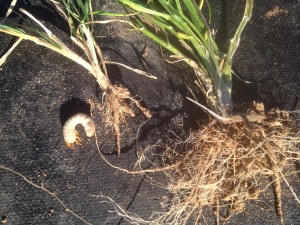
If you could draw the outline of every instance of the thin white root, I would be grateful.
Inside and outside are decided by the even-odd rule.
[[[148,221],[143,219],[136,214],[128,211],[117,203],[111,198],[107,196],[105,196],[101,193],[100,195],[90,195],[93,197],[103,199],[101,202],[102,203],[106,203],[112,205],[114,208],[114,210],[108,212],[115,213],[121,217],[125,220],[129,222],[131,223],[129,224],[153,224],[153,222],[152,221]]]
[[[262,123],[262,122],[265,118],[265,116],[263,115],[244,115],[243,117],[239,115],[230,116],[226,117],[221,116],[217,114],[208,108],[196,101],[188,97],[187,98],[188,100],[194,103],[200,107],[205,111],[216,119],[220,121],[225,124],[227,124],[239,122],[253,122]]]
[[[36,188],[41,190],[45,192],[52,197],[56,199],[65,210],[67,212],[68,212],[78,219],[82,221],[84,224],[93,225],[87,221],[82,217],[77,214],[69,208],[67,206],[55,193],[50,191],[43,186],[43,184],[41,185],[37,185],[39,184],[34,183],[27,178],[25,176],[18,172],[10,168],[0,164],[0,169],[2,169],[6,171],[8,171],[18,176],[24,180],[26,182]]]

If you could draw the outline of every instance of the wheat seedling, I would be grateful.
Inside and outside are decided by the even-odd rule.
[[[233,115],[233,103],[231,98],[232,88],[232,59],[239,45],[241,34],[252,15],[254,0],[246,0],[244,13],[226,52],[221,51],[215,40],[215,35],[209,24],[211,13],[211,8],[207,1],[201,0],[198,6],[194,0],[116,0],[130,11],[135,13],[132,17],[134,28],[140,31],[163,47],[171,52],[171,58],[177,62],[183,61],[193,69],[195,75],[193,79],[206,99],[208,107],[202,105],[193,99],[189,99],[222,123],[210,122],[192,133],[190,137],[182,147],[176,143],[174,147],[168,147],[163,157],[173,164],[182,163],[169,171],[165,172],[169,182],[168,188],[173,195],[166,212],[150,224],[187,224],[192,218],[198,223],[202,217],[203,206],[211,206],[214,210],[218,225],[221,219],[226,222],[231,216],[244,210],[244,203],[250,199],[256,199],[265,188],[261,188],[262,182],[271,176],[273,177],[277,201],[277,214],[283,223],[283,216],[281,204],[281,179],[288,183],[283,172],[292,163],[299,160],[299,132],[293,130],[283,114],[289,113],[279,113],[280,115],[264,112],[263,104],[258,104],[238,115]],[[203,8],[207,5],[208,19],[204,17]],[[294,194],[297,201],[300,199]],[[182,76],[188,77],[188,73]]]
[[[139,30],[163,47],[167,49],[172,53],[171,57],[178,61],[184,61],[195,71],[196,83],[206,97],[209,107],[220,116],[227,117],[232,114],[232,102],[231,98],[232,86],[232,58],[239,44],[241,34],[245,26],[251,17],[254,0],[247,0],[244,15],[231,41],[227,52],[222,52],[218,47],[214,38],[214,34],[202,12],[203,2],[198,6],[194,0],[181,1],[179,0],[168,0],[149,1],[145,4],[139,0],[134,1],[128,0],[117,0],[122,4],[137,13],[133,18],[135,28]],[[211,15],[210,10],[208,10],[210,19]]]
[[[112,84],[107,73],[106,63],[115,64],[123,66],[148,77],[155,78],[147,73],[116,62],[107,62],[99,46],[94,39],[93,30],[94,21],[93,16],[92,1],[90,0],[85,1],[81,0],[62,0],[61,2],[56,0],[51,0],[60,14],[63,16],[68,23],[70,29],[71,39],[74,44],[81,49],[85,56],[84,57],[72,50],[59,38],[48,29],[42,23],[26,10],[20,8],[20,12],[27,16],[38,25],[39,29],[33,26],[22,29],[16,26],[11,26],[0,23],[0,32],[19,37],[19,41],[24,40],[28,40],[45,47],[77,63],[85,68],[94,76],[102,91],[106,101],[105,113],[105,121],[107,125],[112,125],[114,129],[118,153],[120,155],[120,148],[121,136],[120,125],[125,122],[127,116],[135,117],[135,114],[130,104],[134,105],[148,118],[152,117],[150,111],[141,105],[138,100],[133,98],[127,88],[115,85]]]

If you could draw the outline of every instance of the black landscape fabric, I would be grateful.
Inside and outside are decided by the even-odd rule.
[[[16,174],[0,168],[0,218],[3,224],[21,225],[34,224],[84,224],[84,222],[70,213],[70,209],[91,224],[129,224],[125,220],[113,213],[113,206],[103,201],[102,195],[110,197],[125,209],[147,220],[152,213],[162,211],[161,203],[164,198],[170,198],[171,194],[151,181],[148,177],[140,175],[130,175],[113,168],[103,161],[99,155],[94,138],[83,138],[83,144],[71,150],[65,146],[61,127],[69,116],[77,112],[90,113],[91,107],[96,126],[98,140],[101,152],[112,164],[129,169],[133,169],[137,153],[158,142],[167,140],[170,131],[179,132],[183,127],[187,129],[194,127],[190,122],[206,116],[203,112],[184,98],[189,94],[182,79],[182,73],[192,73],[179,65],[169,64],[163,60],[160,48],[153,42],[122,24],[95,25],[95,36],[107,59],[120,62],[146,71],[159,78],[154,80],[134,73],[118,66],[108,66],[108,72],[112,81],[128,88],[134,96],[139,96],[142,100],[142,104],[151,110],[153,117],[145,123],[143,115],[130,119],[123,129],[121,154],[118,158],[113,131],[105,129],[100,111],[89,102],[100,105],[102,96],[94,78],[81,66],[45,48],[28,41],[22,41],[9,57],[0,70],[0,164],[19,172],[35,184],[45,187],[52,195],[39,188],[33,186]],[[268,109],[275,107],[288,110],[300,110],[299,39],[300,9],[299,0],[275,0],[271,1],[255,1],[252,19],[246,28],[233,62],[234,68],[240,79],[234,78],[233,87],[233,99],[236,103],[256,101],[262,101]],[[245,211],[232,218],[228,224],[280,224],[275,207],[273,191],[270,187],[260,200],[247,203]],[[25,8],[43,22],[49,29],[63,40],[70,44],[68,28],[48,1],[20,1],[18,6]],[[300,224],[300,206],[287,188],[283,183],[283,213],[286,224]],[[244,4],[236,0],[228,3],[227,12],[228,27],[219,32],[218,37],[219,44],[226,47],[226,32],[231,33],[242,12]],[[110,11],[119,11],[123,9],[111,0],[95,1],[95,9]],[[219,31],[222,1],[212,1],[214,30]],[[0,54],[4,53],[14,38],[0,33]],[[149,174],[155,181],[166,184],[163,173]],[[204,214],[208,224],[215,224],[212,214],[209,210]],[[299,175],[294,184],[295,192],[300,196]],[[1,16],[4,16],[4,5],[11,1],[0,1]],[[18,21],[17,15],[12,15],[7,21]],[[57,200],[55,195],[63,202],[67,209]],[[242,80],[249,80],[252,84],[245,84]],[[83,135],[83,129],[79,127],[79,132]]]

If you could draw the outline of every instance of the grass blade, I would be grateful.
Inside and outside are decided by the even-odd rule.
[[[18,38],[18,40],[14,42],[14,44],[10,47],[6,53],[4,53],[0,59],[0,69],[1,67],[7,59],[8,57],[11,53],[18,45],[23,39],[22,38]]]
[[[245,8],[244,15],[235,33],[234,37],[230,40],[230,44],[228,52],[224,62],[223,69],[222,71],[224,75],[224,81],[226,86],[230,93],[231,93],[232,85],[232,61],[234,54],[236,51],[238,47],[240,42],[241,34],[251,17],[253,8],[254,0],[247,0]]]

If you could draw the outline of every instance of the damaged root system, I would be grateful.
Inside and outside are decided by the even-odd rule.
[[[128,89],[120,86],[113,86],[112,91],[106,95],[105,102],[105,108],[103,108],[105,113],[105,122],[106,126],[112,126],[114,130],[116,143],[118,152],[118,155],[120,155],[121,144],[121,131],[120,127],[122,124],[126,124],[126,117],[135,117],[135,113],[133,108],[134,106],[142,112],[146,118],[151,118],[151,112],[140,104],[140,102],[132,97]]]

